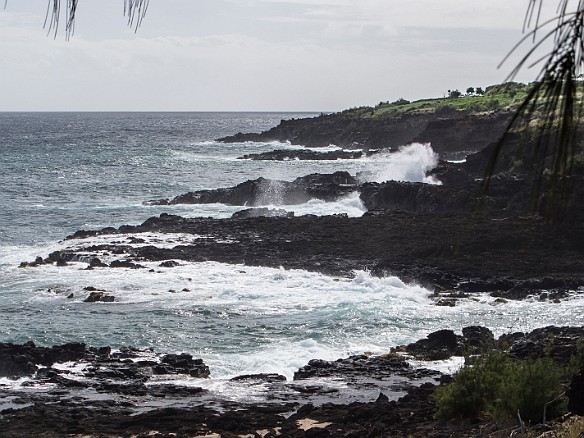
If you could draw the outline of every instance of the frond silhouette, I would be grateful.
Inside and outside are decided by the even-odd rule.
[[[584,0],[580,0],[575,4],[569,0],[559,0],[557,15],[550,19],[542,19],[543,0],[530,0],[524,22],[524,36],[504,59],[502,63],[527,44],[532,44],[511,72],[507,80],[512,80],[520,70],[542,64],[541,69],[526,98],[513,117],[503,138],[496,146],[487,167],[486,176],[486,188],[499,163],[503,149],[510,134],[521,133],[525,150],[517,149],[523,153],[531,173],[534,191],[546,197],[546,216],[553,218],[565,204],[571,186],[575,159],[580,150],[582,127],[581,123],[584,98],[581,78],[584,65]],[[548,49],[543,56],[538,55],[539,51]]]

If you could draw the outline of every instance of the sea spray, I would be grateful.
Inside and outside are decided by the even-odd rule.
[[[372,169],[365,170],[359,175],[359,179],[363,182],[383,182],[391,180],[410,182],[421,182],[431,184],[442,184],[433,177],[427,177],[427,172],[438,165],[438,155],[433,150],[430,144],[412,143],[401,147],[395,152],[383,152],[364,159],[371,163]]]

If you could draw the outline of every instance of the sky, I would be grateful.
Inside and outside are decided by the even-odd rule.
[[[124,0],[79,0],[74,36],[67,42],[62,28],[55,38],[43,28],[48,0],[8,0],[6,8],[0,11],[0,111],[332,111],[404,98],[409,100],[444,96],[448,90],[490,85],[503,82],[513,67],[513,60],[498,68],[499,63],[522,36],[522,27],[528,0],[152,0],[141,27],[135,32],[127,26],[127,20],[123,15]],[[536,78],[538,71],[534,68],[522,72],[515,80],[530,82]],[[553,14],[554,10],[545,9],[544,14]]]

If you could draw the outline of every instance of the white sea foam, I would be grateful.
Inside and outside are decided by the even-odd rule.
[[[440,184],[440,182],[432,177],[427,177],[426,173],[438,164],[438,155],[433,150],[430,144],[413,143],[403,146],[401,146],[397,152],[390,152],[378,154],[362,159],[371,164],[371,169],[366,169],[361,173],[360,177],[362,181],[383,182],[391,180],[413,182],[422,182],[432,184]]]
[[[415,285],[409,285],[394,277],[377,278],[364,271],[356,272],[354,278],[336,278],[301,270],[289,270],[207,262],[191,263],[178,260],[179,267],[163,269],[153,262],[143,262],[147,269],[99,268],[90,271],[84,270],[86,263],[73,263],[64,267],[48,265],[24,269],[2,267],[6,279],[4,301],[21,312],[44,315],[29,322],[37,334],[32,338],[52,344],[69,340],[67,332],[74,326],[76,339],[95,345],[124,345],[153,346],[159,351],[185,351],[204,359],[211,369],[213,378],[223,379],[240,374],[276,372],[291,378],[293,372],[313,358],[330,360],[364,352],[385,353],[390,347],[419,339],[432,331],[448,327],[458,331],[469,325],[483,325],[492,329],[496,335],[511,331],[525,331],[551,324],[562,324],[567,313],[573,315],[572,324],[584,325],[584,297],[580,294],[556,304],[531,300],[496,305],[495,298],[478,294],[475,299],[463,300],[454,308],[435,306],[427,290]],[[116,297],[115,303],[84,303],[87,285],[97,287]],[[2,316],[0,323],[11,333],[29,324]],[[156,241],[165,237],[150,235]],[[103,242],[102,236],[92,243]]]

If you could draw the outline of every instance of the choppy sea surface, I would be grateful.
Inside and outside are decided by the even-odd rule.
[[[0,341],[21,343],[30,340],[45,346],[79,341],[92,345],[153,347],[160,352],[186,352],[205,359],[215,380],[240,374],[264,372],[280,373],[289,377],[312,358],[333,359],[367,351],[377,353],[387,352],[390,347],[416,340],[437,329],[450,328],[458,331],[468,325],[486,325],[498,335],[511,331],[524,331],[551,324],[564,325],[568,314],[572,325],[584,325],[584,299],[578,294],[557,304],[532,300],[499,304],[486,295],[462,302],[456,307],[436,307],[423,287],[403,283],[399,278],[375,278],[360,270],[351,278],[335,278],[303,271],[209,263],[190,263],[162,272],[150,273],[146,270],[102,269],[87,271],[85,263],[18,269],[20,261],[29,261],[63,247],[62,239],[78,230],[140,223],[149,217],[165,212],[192,217],[228,217],[242,207],[221,205],[143,206],[144,200],[173,197],[192,190],[226,187],[260,177],[287,180],[312,173],[329,173],[342,169],[378,182],[389,179],[425,181],[424,174],[437,160],[429,145],[414,145],[394,154],[354,160],[324,161],[256,161],[236,159],[245,154],[302,147],[287,143],[219,143],[214,139],[239,132],[258,132],[277,125],[281,119],[315,115],[284,113],[0,113]],[[334,203],[314,201],[302,205],[282,207],[300,214],[363,214],[365,210],[356,194]],[[89,286],[112,291],[118,301],[112,303],[84,303],[83,288]],[[143,237],[160,245],[173,245],[189,236],[152,234]]]

